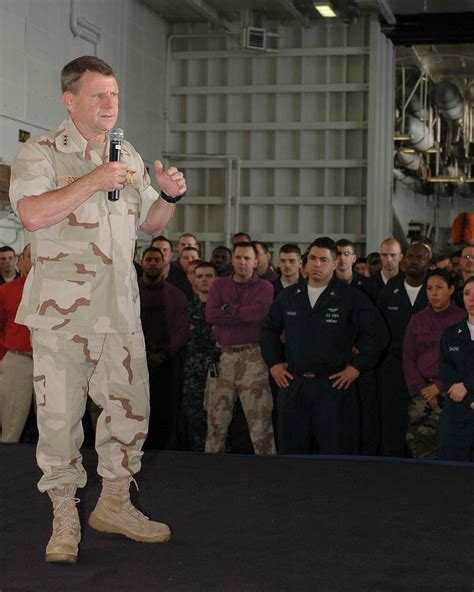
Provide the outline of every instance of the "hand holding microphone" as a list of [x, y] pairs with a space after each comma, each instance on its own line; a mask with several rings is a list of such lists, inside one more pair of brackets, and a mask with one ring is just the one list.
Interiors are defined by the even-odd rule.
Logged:
[[[109, 162], [117, 162], [121, 160], [122, 141], [124, 137], [124, 131], [120, 128], [115, 128], [107, 132], [110, 140]], [[119, 199], [119, 195], [120, 191], [117, 189], [108, 192], [108, 201], [116, 201]]]

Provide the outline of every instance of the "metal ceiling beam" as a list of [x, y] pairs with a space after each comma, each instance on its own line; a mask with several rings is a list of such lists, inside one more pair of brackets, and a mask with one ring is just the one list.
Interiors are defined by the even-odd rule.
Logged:
[[385, 21], [390, 25], [395, 25], [397, 22], [396, 18], [386, 0], [355, 0], [361, 11], [372, 11], [376, 10]]
[[296, 20], [306, 28], [310, 28], [311, 24], [310, 20], [299, 11], [295, 6], [292, 0], [276, 0], [276, 4], [277, 4], [283, 9], [293, 18]]
[[221, 26], [225, 28], [227, 27], [225, 19], [222, 18], [218, 11], [204, 0], [185, 0], [185, 4], [197, 12], [200, 16], [214, 24]]

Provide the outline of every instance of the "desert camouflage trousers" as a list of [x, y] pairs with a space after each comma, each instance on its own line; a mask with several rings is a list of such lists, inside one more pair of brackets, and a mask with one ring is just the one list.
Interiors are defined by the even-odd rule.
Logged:
[[30, 355], [22, 355], [9, 350], [0, 363], [0, 426], [1, 433], [0, 442], [19, 442], [31, 406], [33, 390], [33, 362]]
[[407, 446], [414, 458], [437, 458], [437, 453], [438, 428], [441, 412], [440, 408], [433, 410], [422, 395], [416, 394], [410, 398], [408, 406], [408, 427], [406, 437]]
[[37, 450], [37, 462], [44, 474], [38, 484], [39, 491], [45, 491], [60, 485], [72, 483], [81, 488], [86, 484], [86, 476], [80, 451], [84, 436], [81, 420], [85, 412], [88, 395], [102, 410], [97, 422], [96, 437], [96, 448], [98, 455], [98, 472], [102, 477], [111, 478], [129, 476], [139, 471], [141, 465], [142, 447], [148, 431], [149, 407], [149, 384], [143, 333], [68, 334], [32, 329], [32, 339], [34, 368], [33, 376], [37, 406], [37, 416], [39, 435]]
[[247, 422], [251, 439], [255, 454], [272, 454], [276, 453], [272, 423], [272, 414], [273, 402], [268, 380], [268, 369], [261, 356], [260, 347], [256, 344], [243, 349], [238, 347], [232, 348], [223, 347], [221, 357], [218, 366], [219, 374], [216, 379], [208, 375], [204, 400], [204, 405], [207, 412], [208, 422], [205, 452], [224, 452], [227, 431], [232, 418], [233, 409], [235, 402], [239, 396]]

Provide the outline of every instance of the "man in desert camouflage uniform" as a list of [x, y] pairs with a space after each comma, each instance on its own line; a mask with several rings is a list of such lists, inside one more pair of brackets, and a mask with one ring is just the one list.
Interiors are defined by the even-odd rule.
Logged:
[[[99, 458], [98, 469], [103, 485], [100, 499], [89, 520], [90, 526], [102, 531], [119, 533], [143, 542], [164, 542], [172, 536], [167, 525], [151, 521], [132, 506], [129, 497], [129, 486], [132, 476], [140, 469], [141, 449], [148, 430], [149, 398], [148, 377], [133, 256], [138, 227], [153, 235], [165, 226], [173, 214], [174, 204], [186, 190], [183, 175], [173, 167], [165, 171], [160, 161], [154, 163], [156, 181], [162, 190], [161, 199], [153, 188], [140, 156], [128, 142], [123, 142], [121, 162], [108, 162], [108, 142], [105, 134], [115, 125], [118, 113], [118, 87], [113, 69], [99, 58], [84, 56], [69, 63], [62, 71], [61, 80], [64, 104], [70, 115], [56, 130], [32, 139], [23, 146], [12, 166], [10, 196], [13, 207], [32, 236], [33, 268], [27, 280], [16, 320], [29, 326], [32, 332], [34, 375], [39, 433], [37, 459], [43, 475], [38, 485], [39, 491], [47, 491], [53, 503], [53, 533], [46, 550], [46, 561], [74, 563], [77, 559], [80, 528], [74, 492], [87, 483], [80, 450], [83, 439], [82, 420], [88, 394], [103, 410], [97, 423], [96, 446]], [[118, 201], [107, 200], [107, 192], [121, 190]]]
[[234, 272], [232, 276], [216, 278], [210, 289], [206, 306], [206, 321], [214, 327], [214, 332], [221, 354], [219, 362], [209, 368], [204, 401], [208, 419], [207, 433], [205, 447], [205, 452], [224, 452], [227, 432], [236, 400], [240, 399], [245, 416], [255, 454], [275, 454], [274, 434], [272, 424], [272, 399], [268, 379], [268, 370], [261, 355], [259, 343], [261, 326], [273, 300], [273, 287], [269, 281], [259, 278], [255, 271], [257, 264], [257, 253], [254, 243], [243, 242], [234, 245], [232, 263]]

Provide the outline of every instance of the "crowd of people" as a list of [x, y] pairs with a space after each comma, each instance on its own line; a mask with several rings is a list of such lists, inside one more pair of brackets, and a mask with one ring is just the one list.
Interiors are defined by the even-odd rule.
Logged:
[[[434, 255], [429, 238], [415, 237], [404, 254], [396, 238], [384, 239], [379, 252], [362, 259], [349, 239], [318, 238], [302, 253], [297, 244], [284, 244], [273, 266], [269, 246], [241, 232], [233, 236], [232, 247], [216, 246], [208, 262], [202, 258], [198, 237], [185, 232], [174, 245], [165, 235], [156, 236], [135, 260], [149, 376], [151, 415], [145, 448], [254, 454], [355, 454], [472, 461], [474, 449], [474, 365], [472, 359], [474, 332], [474, 246], [467, 246], [453, 254]], [[0, 367], [0, 441], [19, 442], [28, 417], [34, 417], [32, 359], [28, 328], [14, 321], [31, 261], [29, 244], [19, 256], [9, 247], [0, 247], [0, 310], [1, 360]], [[87, 422], [94, 434], [101, 408], [89, 399]]]
[[[163, 234], [187, 188], [184, 172], [155, 159], [152, 174], [159, 192], [152, 187], [150, 173], [132, 144], [124, 139], [116, 151], [119, 86], [113, 67], [96, 56], [81, 56], [64, 65], [60, 78], [66, 118], [56, 127], [24, 142], [11, 166], [10, 203], [32, 238], [18, 258], [9, 245], [0, 250], [0, 441], [15, 442], [21, 438], [34, 387], [37, 430], [36, 460], [42, 474], [36, 487], [50, 498], [53, 512], [52, 531], [44, 553], [47, 562], [76, 564], [82, 535], [76, 493], [88, 482], [81, 451], [86, 417], [94, 436], [102, 492], [87, 522], [92, 529], [147, 543], [165, 543], [173, 536], [169, 524], [150, 519], [133, 505], [129, 489], [141, 467], [144, 444], [148, 448], [265, 454], [358, 454], [472, 460], [474, 433], [474, 385], [472, 355], [474, 332], [474, 245], [451, 257], [434, 257], [430, 241], [419, 236], [403, 254], [399, 243], [391, 237], [381, 243], [380, 252], [358, 260], [353, 242], [322, 237], [315, 239], [303, 254], [295, 243], [282, 246], [274, 270], [269, 246], [241, 232], [233, 237], [233, 246], [216, 246], [209, 261], [202, 260], [198, 238], [186, 232], [179, 238], [175, 260], [171, 241]], [[137, 260], [135, 247], [139, 229], [154, 239]]]

